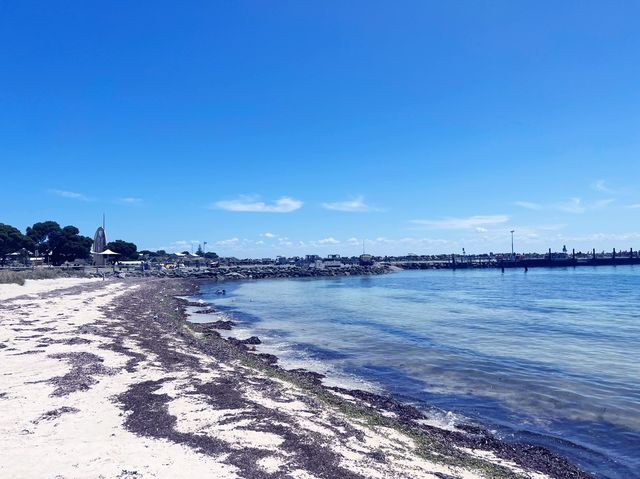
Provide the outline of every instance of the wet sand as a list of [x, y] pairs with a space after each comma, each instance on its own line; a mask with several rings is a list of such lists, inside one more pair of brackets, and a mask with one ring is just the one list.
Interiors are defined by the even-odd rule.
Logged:
[[428, 425], [428, 418], [414, 408], [374, 394], [322, 386], [316, 374], [279, 369], [276, 358], [254, 355], [250, 341], [231, 341], [221, 338], [216, 329], [227, 325], [197, 325], [186, 322], [186, 302], [175, 297], [193, 294], [198, 285], [191, 280], [149, 280], [28, 282], [22, 289], [0, 285], [0, 404], [4, 413], [0, 417], [0, 476], [16, 478], [46, 477], [69, 478], [90, 477], [121, 478], [174, 477], [249, 478], [362, 478], [589, 477], [566, 461], [541, 447], [502, 443], [480, 428], [447, 430]]

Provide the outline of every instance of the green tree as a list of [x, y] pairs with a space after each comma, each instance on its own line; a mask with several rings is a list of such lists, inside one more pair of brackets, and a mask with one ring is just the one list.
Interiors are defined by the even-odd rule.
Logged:
[[47, 243], [51, 251], [51, 258], [54, 265], [59, 265], [65, 262], [71, 262], [80, 259], [89, 259], [91, 248], [93, 241], [91, 238], [80, 235], [77, 227], [70, 225], [65, 227], [58, 231], [54, 231], [49, 234]]
[[26, 232], [26, 236], [32, 241], [34, 253], [37, 249], [38, 254], [45, 255], [51, 252], [49, 241], [51, 235], [59, 234], [61, 231], [60, 225], [54, 221], [45, 221], [36, 223], [31, 227], [27, 227]]
[[4, 265], [5, 263], [7, 255], [18, 251], [24, 248], [28, 248], [32, 243], [16, 228], [12, 226], [0, 223], [0, 260]]
[[204, 254], [204, 252], [201, 245], [199, 244], [198, 248], [196, 252], [196, 255], [199, 256], [203, 256]]
[[137, 246], [133, 243], [122, 240], [116, 240], [113, 242], [111, 242], [106, 245], [107, 249], [109, 249], [119, 254], [118, 260], [134, 260], [138, 259]]

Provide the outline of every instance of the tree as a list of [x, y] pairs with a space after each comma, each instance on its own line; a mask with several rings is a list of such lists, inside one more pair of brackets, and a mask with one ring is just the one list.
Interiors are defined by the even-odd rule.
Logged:
[[218, 259], [218, 255], [214, 252], [206, 252], [205, 254], [204, 252], [204, 257], [208, 259]]
[[127, 242], [123, 240], [118, 240], [109, 243], [105, 246], [109, 249], [119, 254], [118, 260], [134, 260], [138, 259], [137, 246], [133, 243]]
[[31, 227], [27, 227], [26, 232], [26, 236], [30, 239], [33, 244], [34, 254], [37, 249], [39, 254], [46, 255], [52, 250], [49, 243], [49, 239], [51, 235], [59, 234], [62, 231], [60, 225], [54, 221], [37, 222]]
[[51, 251], [51, 257], [52, 261], [55, 265], [59, 265], [65, 262], [71, 262], [77, 259], [89, 259], [91, 248], [93, 241], [91, 238], [79, 235], [79, 230], [74, 226], [70, 225], [65, 227], [58, 231], [54, 231], [49, 233], [47, 244]]
[[0, 259], [3, 265], [6, 260], [6, 256], [19, 250], [30, 246], [31, 242], [16, 228], [12, 226], [0, 223]]
[[199, 256], [203, 256], [204, 254], [204, 252], [201, 245], [199, 244], [198, 248], [196, 252], [196, 255]]

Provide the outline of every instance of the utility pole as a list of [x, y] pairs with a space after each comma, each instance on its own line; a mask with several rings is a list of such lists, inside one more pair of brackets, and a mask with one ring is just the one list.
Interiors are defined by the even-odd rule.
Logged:
[[514, 255], [514, 231], [516, 230], [512, 230], [510, 231], [511, 235], [511, 259], [513, 262], [515, 258]]
[[203, 243], [203, 256], [206, 252], [206, 247], [207, 243], [205, 240]]

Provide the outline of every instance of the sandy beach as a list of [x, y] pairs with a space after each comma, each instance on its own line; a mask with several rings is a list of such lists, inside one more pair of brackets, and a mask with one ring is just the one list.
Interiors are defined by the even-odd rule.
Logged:
[[199, 326], [185, 321], [186, 302], [176, 296], [194, 293], [195, 284], [176, 280], [112, 280], [61, 279], [29, 281], [24, 286], [0, 285], [0, 404], [4, 413], [0, 418], [0, 476], [15, 478], [173, 478], [177, 477], [226, 478], [433, 478], [520, 477], [589, 477], [567, 462], [542, 448], [524, 445], [506, 445], [481, 430], [445, 430], [429, 425], [428, 418], [409, 406], [366, 393], [324, 388], [314, 376], [301, 371], [287, 372], [271, 364], [275, 359], [252, 354], [251, 342], [223, 340], [212, 325]]

